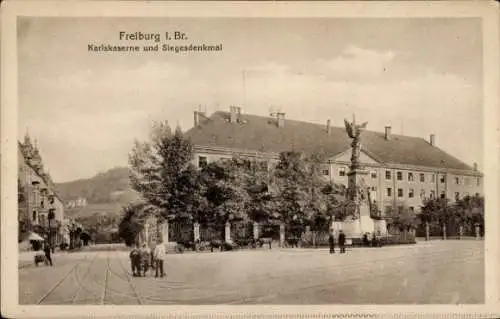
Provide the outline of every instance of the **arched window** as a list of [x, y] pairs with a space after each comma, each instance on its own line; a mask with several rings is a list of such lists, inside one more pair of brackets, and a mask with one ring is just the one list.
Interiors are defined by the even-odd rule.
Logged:
[[32, 213], [32, 219], [35, 223], [36, 221], [36, 214], [37, 216], [35, 209]]

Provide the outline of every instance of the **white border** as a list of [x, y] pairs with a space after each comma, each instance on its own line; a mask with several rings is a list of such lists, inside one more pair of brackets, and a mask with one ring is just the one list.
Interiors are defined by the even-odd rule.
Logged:
[[[102, 1], [96, 2], [12, 1], [2, 2], [1, 37], [1, 149], [1, 259], [2, 263], [1, 282], [1, 304], [2, 316], [13, 317], [39, 316], [48, 317], [66, 317], [91, 314], [95, 316], [111, 316], [124, 315], [132, 317], [156, 314], [166, 316], [211, 316], [217, 315], [260, 316], [329, 316], [340, 313], [363, 316], [369, 314], [388, 315], [392, 314], [423, 315], [477, 314], [500, 313], [499, 288], [500, 284], [499, 267], [499, 207], [498, 203], [499, 187], [499, 126], [498, 89], [500, 85], [499, 78], [498, 50], [499, 42], [498, 5], [494, 2], [483, 1], [437, 2], [273, 2], [132, 2], [128, 1], [114, 2]], [[16, 16], [115, 17], [315, 17], [474, 17], [481, 17], [483, 22], [484, 116], [484, 183], [486, 199], [486, 230], [485, 251], [486, 305], [415, 305], [381, 306], [368, 305], [354, 306], [343, 305], [327, 306], [116, 306], [18, 306], [18, 292], [17, 245], [11, 245], [17, 240], [17, 206], [16, 202], [17, 182], [17, 53]]]

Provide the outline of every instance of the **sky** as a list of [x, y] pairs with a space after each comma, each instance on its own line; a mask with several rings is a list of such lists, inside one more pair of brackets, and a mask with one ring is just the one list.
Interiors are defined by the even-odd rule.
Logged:
[[[482, 37], [480, 20], [460, 18], [401, 18], [395, 19], [339, 18], [85, 18], [24, 17], [18, 20], [18, 134], [20, 139], [28, 132], [37, 142], [46, 167], [56, 183], [89, 177], [117, 166], [126, 166], [134, 139], [147, 140], [153, 122], [163, 120], [187, 130], [193, 126], [193, 111], [202, 106], [209, 114], [217, 110], [229, 110], [230, 105], [242, 105], [244, 113], [266, 116], [273, 111], [285, 112], [287, 118], [325, 124], [329, 118], [334, 126], [343, 126], [343, 119], [352, 117], [354, 112], [358, 121], [368, 121], [368, 130], [383, 131], [385, 126], [391, 126], [394, 133], [427, 138], [433, 133], [439, 147], [470, 165], [476, 161], [482, 168], [483, 154], [483, 134]], [[88, 44], [135, 45], [155, 44], [147, 41], [119, 41], [119, 31], [149, 33], [184, 32], [189, 39], [178, 44], [223, 44], [221, 52], [193, 52], [176, 54], [171, 52], [88, 52]]]

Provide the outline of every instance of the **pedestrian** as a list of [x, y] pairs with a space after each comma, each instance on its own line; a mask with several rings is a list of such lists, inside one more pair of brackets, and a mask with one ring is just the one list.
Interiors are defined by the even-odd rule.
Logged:
[[340, 250], [340, 253], [345, 253], [345, 235], [343, 231], [341, 230], [340, 230], [338, 238], [338, 242]]
[[141, 264], [143, 273], [143, 276], [146, 276], [147, 271], [149, 270], [150, 264], [150, 253], [149, 249], [145, 243], [144, 243], [140, 251], [141, 260]]
[[153, 241], [150, 248], [150, 262], [151, 272], [156, 269], [156, 267], [154, 255], [154, 251], [156, 246], [156, 242], [154, 241]]
[[52, 258], [51, 257], [51, 253], [52, 253], [50, 245], [47, 243], [45, 243], [44, 247], [45, 259], [46, 263], [50, 264], [50, 266], [53, 266]]
[[137, 244], [134, 244], [129, 256], [130, 257], [132, 273], [133, 276], [140, 276], [140, 252]]
[[373, 232], [372, 237], [372, 246], [375, 247], [379, 247], [378, 241], [376, 236], [375, 232]]
[[165, 260], [166, 250], [165, 245], [161, 239], [160, 239], [154, 250], [155, 268], [155, 277], [157, 278], [160, 272], [160, 277], [164, 277], [165, 276], [164, 269], [164, 258]]
[[368, 234], [366, 233], [364, 233], [363, 236], [363, 246], [368, 247], [370, 246], [370, 243], [368, 238]]
[[330, 254], [336, 253], [335, 252], [335, 238], [332, 230], [329, 235], [329, 242]]

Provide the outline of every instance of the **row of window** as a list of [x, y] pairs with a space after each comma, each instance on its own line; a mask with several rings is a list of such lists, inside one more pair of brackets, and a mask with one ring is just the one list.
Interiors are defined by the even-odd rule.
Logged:
[[[385, 210], [386, 214], [391, 212], [393, 211], [393, 207], [388, 205], [389, 206], [385, 206]], [[400, 214], [403, 211], [404, 207], [405, 206], [399, 206], [398, 205], [397, 210]], [[455, 200], [457, 200], [457, 202], [460, 198], [460, 194], [459, 192], [455, 192]], [[415, 210], [413, 206], [409, 206], [409, 210], [412, 214]], [[431, 198], [433, 198], [434, 191], [431, 191]], [[444, 194], [442, 191], [441, 196], [441, 198], [444, 198]], [[424, 195], [426, 191], [422, 190], [421, 191], [421, 198], [422, 196], [422, 191], [424, 191]], [[402, 190], [401, 189], [398, 189], [398, 194], [400, 190], [402, 194]], [[465, 193], [464, 197], [465, 196], [470, 195], [467, 193]], [[476, 195], [478, 195], [477, 192]]]
[[[413, 188], [409, 188], [411, 189], [408, 189], [408, 198], [414, 198], [415, 196], [415, 191]], [[404, 197], [404, 191], [402, 188], [398, 188], [397, 191], [397, 197], [401, 198]], [[386, 196], [388, 197], [392, 197], [393, 195], [393, 189], [389, 187], [390, 188], [386, 188]], [[426, 198], [426, 194], [424, 189], [420, 189], [420, 196], [421, 200]], [[431, 199], [435, 198], [435, 191], [431, 189], [429, 196]], [[444, 191], [442, 191], [441, 195], [444, 199]]]
[[[468, 177], [464, 177], [463, 180], [459, 177], [455, 177], [455, 184], [460, 185], [460, 184], [469, 185], [471, 181]], [[411, 182], [415, 181], [416, 174], [412, 172], [407, 172], [407, 181]], [[346, 176], [347, 170], [345, 167], [339, 167], [338, 172], [340, 177]], [[389, 170], [385, 170], [385, 180], [392, 180], [392, 172]], [[404, 181], [403, 172], [399, 171], [396, 174], [396, 179], [399, 181]], [[424, 182], [426, 181], [426, 177], [425, 173], [418, 173], [419, 181]], [[440, 183], [446, 183], [446, 175], [440, 175], [439, 179]], [[372, 179], [377, 179], [377, 171], [371, 171], [370, 175]], [[430, 174], [430, 182], [434, 183], [436, 178], [436, 174]], [[476, 181], [477, 186], [480, 186], [480, 178], [477, 176]], [[326, 169], [323, 171], [324, 175], [329, 175], [329, 170]]]
[[[407, 181], [412, 182], [416, 181], [415, 180], [415, 174], [412, 172], [408, 172], [407, 175]], [[385, 179], [387, 180], [391, 180], [392, 178], [392, 173], [390, 170], [386, 170], [385, 175]], [[400, 181], [403, 181], [403, 172], [399, 171], [397, 172], [396, 173], [396, 179]], [[425, 182], [426, 178], [425, 173], [419, 173], [419, 181], [421, 182]], [[436, 174], [430, 174], [430, 183], [434, 183], [436, 178]], [[446, 182], [446, 176], [444, 175], [440, 175], [440, 180], [441, 184]]]
[[[207, 163], [208, 165], [207, 157], [203, 156], [198, 156], [198, 166], [201, 168], [206, 167]], [[347, 167], [339, 167], [338, 172], [339, 176], [344, 177], [347, 173]], [[412, 172], [407, 172], [407, 181], [411, 182], [415, 182], [415, 174]], [[392, 180], [392, 172], [389, 170], [385, 170], [385, 180]], [[396, 174], [396, 179], [399, 181], [403, 181], [403, 172], [399, 171]], [[420, 183], [421, 182], [425, 182], [426, 178], [425, 173], [418, 173]], [[370, 171], [370, 175], [371, 179], [377, 179], [377, 171]], [[470, 179], [467, 177], [463, 177], [463, 185], [470, 185]], [[446, 175], [440, 175], [439, 179], [441, 184], [446, 182]], [[459, 185], [462, 184], [462, 179], [459, 177], [455, 177], [455, 184]], [[430, 182], [433, 183], [435, 182], [436, 174], [430, 174]], [[329, 169], [324, 169], [323, 174], [327, 176], [329, 175]], [[477, 186], [480, 186], [480, 178], [477, 176], [476, 181]], [[266, 163], [265, 161], [261, 163]]]
[[[411, 189], [408, 189], [408, 198], [414, 198], [415, 196], [415, 191], [413, 188], [409, 188]], [[399, 198], [403, 198], [404, 196], [404, 191], [402, 188], [398, 188], [397, 191], [397, 197]], [[392, 188], [391, 188], [387, 188], [386, 191], [386, 196], [391, 198], [393, 193]], [[420, 191], [420, 199], [426, 199], [426, 192], [423, 188]], [[429, 198], [433, 200], [436, 196], [435, 190], [431, 190], [429, 194]], [[459, 200], [460, 198], [460, 192], [455, 192], [454, 195], [455, 200]], [[445, 198], [446, 196], [445, 192], [441, 190], [440, 194], [440, 198]], [[467, 193], [463, 193], [464, 197], [470, 195]], [[372, 186], [372, 190], [376, 190], [376, 188]]]

